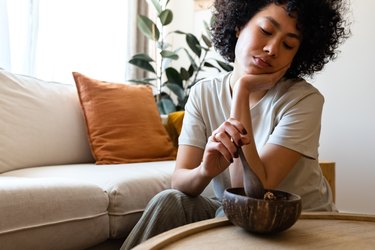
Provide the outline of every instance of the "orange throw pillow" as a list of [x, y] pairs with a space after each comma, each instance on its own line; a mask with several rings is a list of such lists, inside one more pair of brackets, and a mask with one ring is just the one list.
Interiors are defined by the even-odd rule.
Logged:
[[154, 161], [169, 160], [175, 159], [176, 151], [171, 140], [162, 124], [160, 116], [150, 87], [142, 85], [133, 85], [117, 83], [112, 83], [96, 80], [79, 73], [73, 71], [73, 76], [76, 84], [85, 119], [92, 152], [96, 160], [96, 164], [113, 164]]

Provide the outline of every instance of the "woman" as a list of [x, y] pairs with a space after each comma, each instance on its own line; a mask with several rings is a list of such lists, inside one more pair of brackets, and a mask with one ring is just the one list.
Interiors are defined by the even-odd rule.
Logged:
[[[318, 154], [321, 116], [324, 99], [317, 89], [301, 78], [322, 69], [329, 60], [335, 57], [337, 47], [349, 34], [343, 19], [344, 3], [338, 0], [235, 0], [215, 0], [214, 8], [213, 40], [215, 47], [225, 59], [233, 63], [234, 68], [232, 72], [199, 82], [193, 87], [186, 107], [182, 131], [179, 140], [179, 147], [175, 170], [172, 177], [172, 190], [161, 192], [150, 202], [143, 216], [129, 236], [122, 249], [127, 249], [163, 231], [189, 223], [222, 215], [221, 200], [224, 190], [230, 187], [243, 187], [242, 170], [237, 151], [241, 146], [250, 166], [259, 177], [265, 188], [282, 190], [300, 194], [304, 211], [336, 211], [329, 186], [319, 169]], [[216, 197], [212, 199], [199, 196], [212, 180]]]

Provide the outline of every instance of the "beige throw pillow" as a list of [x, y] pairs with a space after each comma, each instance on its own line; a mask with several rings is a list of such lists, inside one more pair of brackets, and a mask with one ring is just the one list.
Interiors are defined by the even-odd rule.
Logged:
[[58, 165], [84, 163], [92, 163], [94, 160], [91, 154], [88, 139], [85, 130], [85, 125], [75, 85], [46, 81], [25, 75], [15, 74], [4, 70], [0, 70], [0, 173], [23, 168], [51, 165]]

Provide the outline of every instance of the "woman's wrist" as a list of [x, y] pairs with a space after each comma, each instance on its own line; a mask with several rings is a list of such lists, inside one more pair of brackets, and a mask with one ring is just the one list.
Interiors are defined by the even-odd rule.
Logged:
[[203, 183], [209, 183], [212, 179], [215, 176], [211, 176], [208, 172], [206, 166], [205, 168], [203, 161], [200, 166], [197, 168], [198, 176], [199, 180]]
[[239, 80], [236, 84], [235, 88], [233, 92], [233, 97], [232, 102], [231, 113], [230, 115], [232, 118], [239, 119], [241, 118], [240, 113], [245, 112], [243, 111], [249, 110], [249, 102], [250, 92], [247, 88], [243, 87], [244, 83]]

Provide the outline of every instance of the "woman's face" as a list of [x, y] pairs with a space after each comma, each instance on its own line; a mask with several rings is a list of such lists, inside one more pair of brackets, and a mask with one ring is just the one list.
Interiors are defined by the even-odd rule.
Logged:
[[238, 33], [238, 39], [235, 50], [235, 65], [236, 69], [248, 74], [258, 74], [271, 73], [275, 72], [291, 63], [299, 48], [301, 40], [300, 33], [297, 29], [297, 21], [295, 17], [290, 17], [282, 5], [271, 4], [256, 14]]

